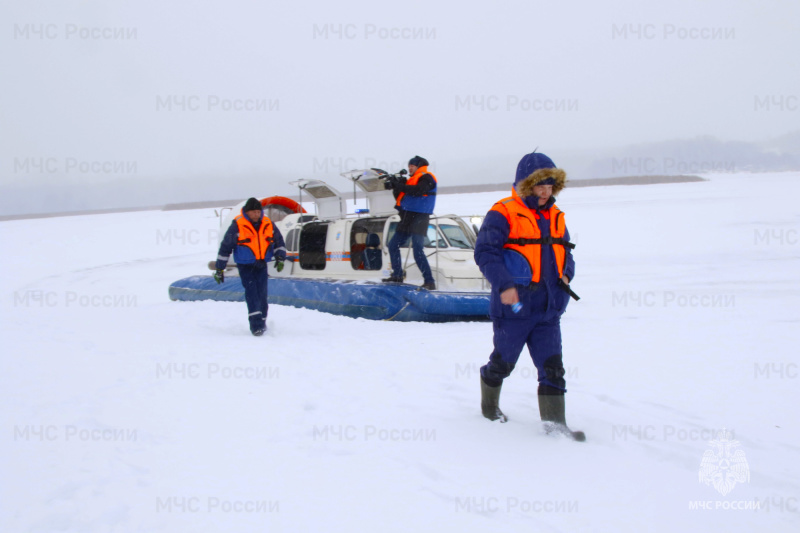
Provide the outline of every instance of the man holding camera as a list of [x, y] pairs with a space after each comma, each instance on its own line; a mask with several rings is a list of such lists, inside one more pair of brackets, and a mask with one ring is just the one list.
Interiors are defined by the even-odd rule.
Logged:
[[411, 239], [415, 261], [422, 274], [424, 282], [422, 289], [435, 290], [436, 286], [424, 249], [424, 240], [428, 229], [430, 217], [434, 210], [437, 187], [437, 178], [428, 171], [428, 161], [421, 156], [415, 156], [408, 162], [409, 178], [390, 177], [385, 184], [387, 189], [392, 189], [396, 200], [395, 208], [399, 211], [400, 221], [394, 234], [388, 245], [392, 269], [392, 274], [382, 282], [397, 283], [403, 282], [404, 276], [399, 248], [404, 245]]

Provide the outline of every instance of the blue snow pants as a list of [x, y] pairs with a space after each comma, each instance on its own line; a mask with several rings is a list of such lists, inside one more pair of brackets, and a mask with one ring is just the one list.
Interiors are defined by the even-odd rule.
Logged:
[[505, 378], [509, 376], [514, 369], [523, 348], [526, 344], [537, 370], [540, 387], [545, 386], [555, 388], [562, 393], [566, 391], [562, 358], [562, 342], [560, 326], [561, 313], [550, 313], [540, 317], [520, 318], [494, 318], [493, 323], [493, 338], [494, 348], [487, 365], [481, 367], [481, 376], [485, 383], [492, 387], [500, 386]]
[[424, 250], [424, 245], [425, 235], [419, 235], [396, 231], [388, 244], [393, 276], [399, 278], [403, 278], [403, 273], [400, 250], [400, 246], [405, 245], [411, 237], [414, 259], [422, 274], [425, 283], [435, 282]]
[[268, 273], [265, 267], [260, 268], [253, 265], [238, 265], [241, 281], [245, 291], [245, 298], [247, 305], [251, 333], [260, 329], [266, 329], [266, 321], [268, 309], [267, 296], [268, 298]]

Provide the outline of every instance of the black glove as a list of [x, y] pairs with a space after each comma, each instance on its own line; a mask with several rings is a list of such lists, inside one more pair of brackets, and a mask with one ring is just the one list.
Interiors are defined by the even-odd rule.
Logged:
[[284, 261], [282, 261], [276, 260], [275, 264], [275, 268], [277, 272], [281, 272], [283, 270], [284, 266]]
[[389, 177], [385, 179], [384, 184], [385, 189], [390, 190], [391, 190], [395, 187], [396, 183], [396, 179], [393, 177]]
[[217, 270], [216, 270], [213, 277], [217, 284], [220, 284], [224, 282], [224, 270], [219, 269]]

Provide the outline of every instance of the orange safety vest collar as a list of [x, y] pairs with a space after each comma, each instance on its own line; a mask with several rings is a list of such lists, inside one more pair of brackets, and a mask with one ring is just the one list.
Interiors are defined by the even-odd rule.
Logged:
[[541, 276], [541, 245], [551, 245], [554, 251], [559, 278], [563, 277], [566, 254], [566, 247], [571, 249], [575, 246], [564, 239], [566, 228], [563, 212], [555, 205], [551, 206], [548, 212], [544, 213], [550, 222], [550, 237], [543, 238], [533, 211], [527, 207], [521, 197], [512, 188], [512, 196], [497, 202], [491, 209], [504, 215], [509, 222], [510, 228], [508, 239], [504, 247], [515, 251], [523, 255], [529, 263], [531, 270], [531, 283], [539, 283]]
[[[407, 180], [406, 184], [412, 186], [417, 185], [419, 180], [423, 175], [428, 174], [438, 183], [438, 181], [434, 174], [428, 171], [428, 165], [422, 167], [418, 167], [417, 171]], [[398, 196], [396, 200], [396, 206], [400, 206], [405, 193], [401, 192]], [[422, 196], [426, 197], [429, 195], [424, 195]]]
[[256, 260], [263, 260], [269, 247], [272, 243], [274, 234], [273, 225], [268, 217], [263, 216], [258, 231], [248, 218], [240, 214], [235, 218], [238, 228], [238, 237], [237, 244], [243, 246], [250, 248], [254, 255]]

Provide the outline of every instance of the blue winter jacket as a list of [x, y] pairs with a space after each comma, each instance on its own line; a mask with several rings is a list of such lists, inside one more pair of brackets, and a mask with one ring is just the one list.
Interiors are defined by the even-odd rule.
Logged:
[[[216, 269], [225, 269], [232, 251], [234, 255], [234, 260], [237, 265], [253, 265], [256, 261], [255, 257], [250, 247], [238, 245], [238, 225], [235, 219], [234, 219], [225, 234], [220, 246], [215, 266]], [[277, 261], [285, 261], [286, 253], [285, 244], [281, 233], [277, 227], [273, 225], [273, 242], [265, 256], [265, 262], [269, 262], [274, 256]], [[258, 229], [264, 220], [262, 208], [262, 218], [259, 224], [254, 226]], [[243, 211], [241, 215], [246, 216]]]
[[[503, 256], [504, 246], [508, 239], [510, 228], [508, 221], [502, 214], [496, 211], [489, 211], [485, 218], [478, 234], [474, 255], [479, 268], [491, 285], [490, 314], [492, 318], [532, 318], [542, 319], [546, 316], [559, 315], [565, 311], [570, 298], [568, 293], [560, 287], [555, 255], [551, 246], [542, 246], [542, 270], [539, 284], [528, 286], [516, 284], [505, 266]], [[509, 305], [503, 305], [500, 300], [500, 293], [507, 289], [516, 286], [523, 309], [515, 314]], [[563, 274], [572, 281], [575, 274], [575, 263], [570, 250], [567, 247]], [[540, 215], [537, 220], [543, 238], [550, 236], [550, 221]], [[525, 203], [529, 207], [534, 206], [533, 211], [546, 211], [554, 204], [555, 198], [551, 198], [546, 205], [539, 208], [535, 205], [536, 199]], [[565, 240], [570, 241], [569, 231], [565, 230]]]

